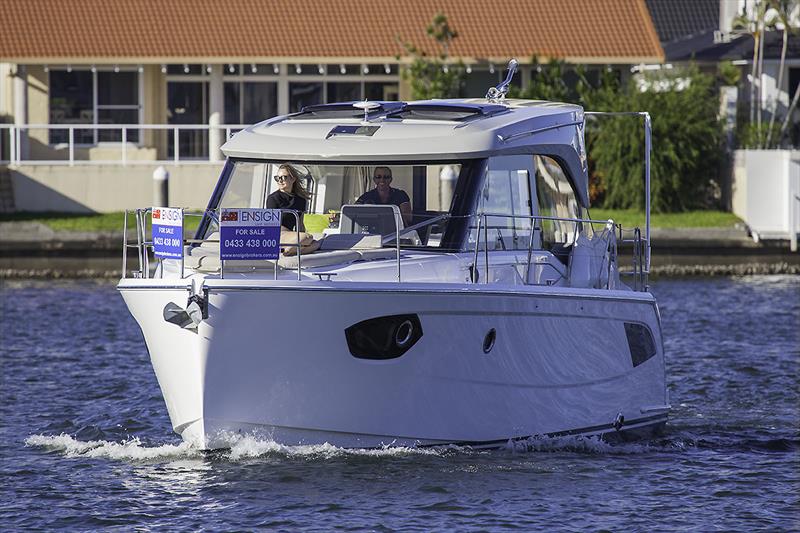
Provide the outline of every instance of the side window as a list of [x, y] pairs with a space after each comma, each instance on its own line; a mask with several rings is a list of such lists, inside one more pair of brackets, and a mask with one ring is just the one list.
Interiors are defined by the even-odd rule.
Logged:
[[[536, 172], [536, 184], [537, 216], [576, 219], [581, 218], [581, 211], [576, 195], [566, 174], [558, 162], [553, 158], [546, 156], [534, 156]], [[541, 220], [539, 224], [542, 230], [542, 243], [545, 248], [550, 248], [555, 244], [572, 244], [580, 229], [580, 223], [567, 221]]]
[[233, 207], [259, 208], [263, 207], [265, 199], [265, 175], [266, 165], [262, 163], [236, 161], [233, 169], [218, 207], [222, 208]]
[[[507, 216], [486, 216], [489, 249], [511, 250], [528, 248], [531, 235], [531, 214], [530, 188], [531, 156], [505, 156], [490, 158], [487, 172], [478, 203], [477, 213], [489, 213]], [[480, 238], [483, 243], [485, 233], [482, 228]]]

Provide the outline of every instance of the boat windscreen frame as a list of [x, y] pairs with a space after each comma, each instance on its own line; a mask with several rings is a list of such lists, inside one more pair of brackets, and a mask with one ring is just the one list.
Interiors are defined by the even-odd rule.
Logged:
[[205, 234], [212, 219], [210, 215], [217, 208], [230, 179], [236, 163], [242, 162], [308, 165], [351, 166], [407, 166], [459, 164], [461, 168], [454, 192], [450, 212], [451, 217], [439, 246], [435, 247], [402, 245], [403, 248], [442, 252], [462, 252], [469, 232], [469, 216], [474, 214], [474, 207], [486, 168], [488, 158], [403, 160], [349, 161], [272, 159], [244, 157], [228, 157], [213, 191], [200, 224], [195, 235], [195, 240], [201, 240]]

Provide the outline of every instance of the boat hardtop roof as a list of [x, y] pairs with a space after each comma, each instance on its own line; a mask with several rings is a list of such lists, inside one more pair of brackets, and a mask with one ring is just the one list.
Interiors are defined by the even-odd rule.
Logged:
[[[516, 134], [561, 125], [573, 125], [583, 121], [583, 109], [576, 105], [542, 101], [508, 100], [503, 104], [492, 104], [483, 99], [456, 99], [403, 102], [374, 102], [377, 107], [369, 111], [364, 122], [364, 111], [354, 106], [354, 102], [310, 106], [297, 113], [277, 117], [258, 123], [239, 132], [222, 147], [224, 154], [234, 157], [303, 160], [383, 161], [425, 159], [452, 159], [477, 158], [504, 151], [514, 145], [508, 139]], [[335, 126], [366, 125], [360, 132], [355, 128], [343, 128], [338, 132], [333, 131]]]
[[239, 132], [221, 147], [227, 157], [297, 161], [386, 162], [396, 161], [435, 160], [439, 161], [473, 159], [499, 155], [527, 153], [547, 153], [561, 159], [568, 169], [581, 202], [588, 206], [588, 184], [583, 136], [584, 109], [577, 105], [554, 102], [527, 100], [505, 100], [501, 103], [493, 103], [485, 99], [451, 99], [402, 102], [349, 102], [309, 106], [296, 113], [277, 117], [258, 123]]

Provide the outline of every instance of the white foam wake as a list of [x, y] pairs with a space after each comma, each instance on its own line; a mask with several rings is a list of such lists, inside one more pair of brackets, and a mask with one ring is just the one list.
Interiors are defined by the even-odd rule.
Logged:
[[136, 438], [120, 442], [102, 441], [80, 441], [67, 434], [62, 434], [57, 436], [33, 435], [25, 439], [25, 445], [33, 447], [40, 447], [63, 453], [66, 457], [80, 457], [103, 458], [118, 460], [130, 460], [139, 461], [182, 458], [198, 456], [202, 453], [187, 443], [182, 443], [178, 445], [167, 444], [151, 447], [145, 446]]
[[567, 452], [612, 455], [618, 455], [639, 454], [653, 451], [652, 447], [645, 443], [632, 442], [624, 443], [610, 443], [597, 436], [537, 436], [515, 441], [510, 441], [506, 444], [505, 449], [516, 453], [555, 452]]
[[[434, 447], [395, 447], [389, 446], [372, 449], [355, 449], [341, 448], [327, 443], [312, 445], [285, 445], [271, 440], [248, 435], [242, 436], [237, 435], [228, 439], [229, 449], [217, 452], [217, 459], [235, 461], [266, 457], [304, 458], [314, 460], [325, 460], [351, 456], [373, 457], [442, 456], [476, 453], [489, 453], [477, 451], [469, 447], [450, 446]], [[138, 438], [117, 442], [100, 440], [96, 441], [80, 441], [67, 434], [55, 436], [32, 435], [25, 439], [25, 445], [32, 447], [38, 447], [61, 453], [67, 457], [84, 457], [128, 461], [154, 461], [204, 457], [202, 450], [189, 443], [144, 446]], [[648, 453], [655, 450], [648, 444], [632, 443], [610, 444], [597, 437], [566, 436], [562, 437], [533, 437], [528, 439], [508, 442], [502, 449], [513, 453], [562, 452], [617, 455]]]
[[315, 445], [301, 445], [287, 446], [271, 440], [265, 440], [250, 436], [242, 436], [231, 441], [229, 456], [231, 460], [237, 460], [268, 455], [281, 455], [289, 457], [303, 457], [319, 459], [329, 459], [346, 456], [394, 457], [413, 455], [441, 455], [451, 448], [434, 448], [394, 447], [389, 446], [371, 449], [360, 448], [341, 448], [327, 443]]

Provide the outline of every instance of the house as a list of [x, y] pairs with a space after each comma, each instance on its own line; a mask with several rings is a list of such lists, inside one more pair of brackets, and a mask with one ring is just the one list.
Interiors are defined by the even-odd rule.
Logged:
[[404, 53], [405, 41], [435, 56], [439, 51], [425, 30], [437, 13], [444, 13], [459, 34], [448, 51], [453, 61], [463, 60], [469, 73], [463, 96], [481, 96], [501, 79], [505, 63], [514, 56], [523, 64], [517, 84], [529, 80], [531, 57], [560, 59], [598, 69], [610, 66], [629, 73], [631, 65], [661, 63], [665, 57], [644, 0], [509, 0], [498, 5], [456, 0], [359, 1], [229, 0], [221, 3], [208, 0], [4, 0], [0, 18], [0, 114], [0, 163], [14, 188], [14, 207], [19, 210], [112, 211], [150, 203], [150, 176], [155, 166], [167, 165], [171, 173], [171, 204], [203, 206], [218, 171], [221, 143], [241, 127], [275, 115], [297, 111], [307, 105], [336, 101], [409, 99], [411, 90], [401, 74], [410, 60]]

